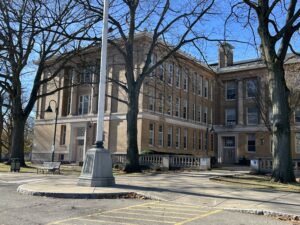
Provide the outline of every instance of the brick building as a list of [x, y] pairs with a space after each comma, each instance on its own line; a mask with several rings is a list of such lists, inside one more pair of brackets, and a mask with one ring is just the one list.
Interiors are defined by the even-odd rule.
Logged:
[[[208, 66], [196, 60], [183, 52], [179, 52], [153, 72], [152, 76], [145, 79], [141, 91], [139, 101], [138, 128], [138, 145], [141, 152], [152, 151], [179, 154], [216, 157], [220, 163], [234, 163], [243, 158], [266, 157], [271, 156], [270, 139], [266, 121], [271, 118], [268, 106], [265, 77], [267, 73], [265, 66], [260, 59], [238, 62], [233, 62], [233, 47], [226, 44], [219, 47], [219, 63]], [[55, 100], [58, 104], [58, 123], [57, 127], [55, 159], [73, 162], [81, 162], [87, 149], [93, 145], [95, 139], [98, 85], [89, 82], [98, 83], [99, 53], [97, 48], [92, 48], [84, 52], [84, 63], [78, 58], [68, 65], [60, 74], [55, 81], [43, 87], [40, 93], [44, 93], [56, 87], [65, 85], [73, 79], [82, 84], [60, 91], [53, 95], [39, 99], [37, 103], [37, 111], [34, 140], [32, 156], [32, 161], [42, 161], [50, 159], [54, 125], [54, 113], [44, 113], [50, 101]], [[120, 86], [112, 82], [108, 82], [106, 89], [107, 96], [105, 104], [105, 136], [104, 143], [106, 148], [115, 153], [126, 153], [126, 116], [127, 106], [121, 101], [126, 100], [126, 95]], [[123, 82], [125, 74], [123, 61], [117, 50], [110, 46], [108, 50], [108, 77], [112, 80], [119, 80]], [[296, 110], [292, 122], [292, 145], [293, 157], [300, 158], [300, 125], [300, 111]], [[142, 33], [136, 36], [135, 55], [135, 67], [139, 70], [143, 66], [144, 50], [149, 42], [149, 36]], [[298, 59], [291, 58], [287, 63], [287, 69], [291, 66], [298, 65]], [[152, 58], [153, 63], [160, 55], [158, 48]], [[259, 89], [259, 102], [257, 95]]]

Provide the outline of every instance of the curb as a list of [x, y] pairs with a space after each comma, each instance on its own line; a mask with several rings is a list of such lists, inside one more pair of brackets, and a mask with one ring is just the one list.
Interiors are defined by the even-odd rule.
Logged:
[[34, 196], [45, 197], [57, 198], [74, 199], [115, 199], [119, 198], [130, 199], [139, 199], [148, 200], [165, 201], [162, 199], [157, 197], [142, 193], [130, 191], [131, 192], [126, 192], [104, 193], [65, 193], [53, 192], [37, 191], [29, 190], [23, 187], [23, 185], [21, 185], [17, 188], [17, 192], [21, 194]]
[[281, 212], [266, 210], [249, 209], [245, 209], [227, 208], [223, 208], [224, 210], [236, 212], [251, 214], [258, 215], [274, 217], [279, 217], [287, 219], [292, 219], [298, 221], [300, 220], [300, 215], [290, 214]]

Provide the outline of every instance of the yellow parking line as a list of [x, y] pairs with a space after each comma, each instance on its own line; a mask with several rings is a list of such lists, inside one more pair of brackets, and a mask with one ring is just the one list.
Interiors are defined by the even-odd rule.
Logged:
[[189, 212], [190, 211], [195, 212], [199, 212], [199, 210], [193, 209], [184, 209], [176, 207], [162, 207], [154, 205], [150, 205], [152, 206], [140, 206], [138, 207], [145, 208], [157, 208], [168, 209], [181, 211], [185, 211]]
[[[180, 217], [174, 216], [158, 215], [147, 215], [143, 214], [144, 217], [145, 216], [158, 217], [167, 218], [182, 219], [187, 219], [187, 217]], [[110, 212], [113, 213], [123, 214], [136, 215], [142, 215], [141, 213], [124, 212], [123, 212]]]
[[200, 215], [196, 217], [191, 218], [182, 222], [176, 223], [173, 225], [182, 225], [189, 222], [199, 219], [203, 218], [207, 216], [215, 214], [220, 212], [223, 210], [213, 210], [215, 211], [211, 211], [205, 214]]
[[74, 219], [78, 219], [91, 216], [101, 214], [105, 212], [111, 212], [120, 210], [129, 209], [135, 207], [141, 206], [154, 204], [158, 202], [159, 201], [152, 201], [154, 202], [149, 202], [141, 204], [129, 206], [127, 207], [115, 209], [107, 211], [104, 211], [100, 213], [99, 212], [97, 213], [89, 214], [84, 216], [78, 217], [69, 218], [53, 222], [48, 223], [47, 225], [51, 225], [58, 224], [69, 221]]
[[160, 223], [164, 223], [173, 224], [178, 222], [176, 221], [168, 221], [168, 222], [156, 220], [144, 219], [137, 218], [125, 217], [111, 216], [103, 214], [102, 214], [98, 216], [103, 217], [113, 218], [127, 220], [133, 220], [138, 221], [136, 220], [151, 222]]
[[[194, 206], [186, 205], [182, 205], [182, 207], [188, 208], [192, 208], [193, 210], [193, 208], [197, 209], [201, 209], [205, 207], [203, 206]], [[160, 206], [178, 206], [178, 204], [171, 204], [159, 203]]]
[[83, 219], [78, 219], [76, 220], [85, 221], [96, 222], [100, 223], [102, 222], [107, 224], [108, 223], [116, 224], [127, 225], [137, 225], [139, 224], [128, 223], [118, 222], [112, 221], [100, 220], [86, 219], [81, 218]]
[[[176, 212], [167, 212], [169, 214], [175, 214], [186, 215], [193, 216], [200, 215], [198, 214], [201, 212], [208, 212], [206, 211], [202, 211], [200, 210], [198, 211], [199, 213], [194, 213], [192, 215], [192, 213]], [[129, 209], [127, 210], [132, 210], [146, 212], [154, 212], [167, 213], [165, 212], [167, 211], [156, 210], [152, 210], [151, 208], [149, 209], [145, 210], [147, 209], [142, 210], [144, 209]]]

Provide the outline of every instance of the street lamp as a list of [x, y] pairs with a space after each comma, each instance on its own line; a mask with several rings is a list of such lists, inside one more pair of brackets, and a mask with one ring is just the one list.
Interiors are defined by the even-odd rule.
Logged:
[[48, 108], [44, 111], [47, 112], [52, 113], [53, 111], [51, 107], [51, 102], [54, 102], [55, 104], [55, 114], [56, 112], [55, 118], [55, 122], [54, 133], [52, 147], [51, 152], [52, 150], [52, 160], [50, 161], [54, 162], [55, 145], [56, 139], [56, 131], [57, 127], [58, 111], [58, 106], [56, 101], [55, 100], [51, 100], [49, 103]]

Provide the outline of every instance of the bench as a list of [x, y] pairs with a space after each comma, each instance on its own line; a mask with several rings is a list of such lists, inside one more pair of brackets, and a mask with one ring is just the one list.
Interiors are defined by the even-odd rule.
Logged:
[[37, 167], [37, 173], [41, 172], [44, 173], [45, 171], [49, 173], [50, 172], [52, 172], [53, 174], [57, 171], [59, 175], [60, 173], [60, 168], [61, 162], [44, 162], [42, 166], [41, 167]]

